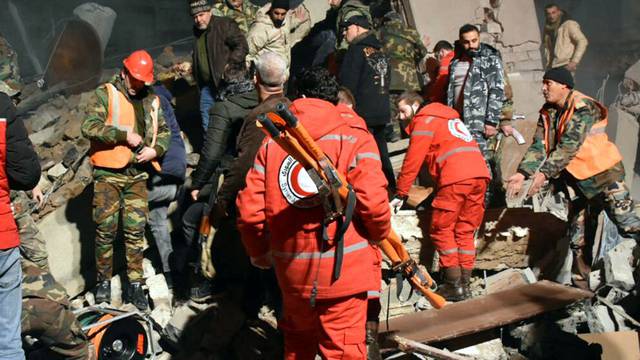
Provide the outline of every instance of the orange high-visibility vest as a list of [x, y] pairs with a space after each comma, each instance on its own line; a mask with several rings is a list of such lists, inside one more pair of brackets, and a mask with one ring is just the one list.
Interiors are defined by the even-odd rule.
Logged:
[[[112, 83], [105, 84], [108, 95], [108, 113], [105, 125], [113, 126], [121, 130], [129, 132], [134, 130], [136, 120], [134, 107], [124, 94], [117, 90]], [[128, 145], [109, 145], [92, 143], [92, 148], [91, 163], [95, 166], [114, 169], [122, 169], [135, 160], [134, 154]], [[153, 136], [150, 146], [153, 147], [157, 141], [158, 123], [158, 111], [160, 104], [157, 96], [153, 99], [151, 114], [153, 130]], [[157, 160], [153, 160], [152, 165], [157, 171], [161, 171]]]
[[[566, 168], [569, 173], [579, 180], [583, 180], [600, 173], [609, 169], [622, 160], [622, 157], [615, 144], [608, 140], [608, 137], [605, 131], [608, 120], [608, 111], [603, 105], [591, 98], [577, 91], [573, 91], [567, 100], [568, 104], [566, 109], [560, 119], [556, 130], [555, 143], [558, 143], [566, 128], [567, 123], [570, 121], [577, 107], [583, 106], [585, 98], [592, 101], [599, 107], [601, 114], [601, 120], [593, 124], [583, 143], [575, 156], [570, 162]], [[545, 147], [547, 155], [551, 153], [550, 136], [550, 132], [551, 120], [548, 111], [543, 108], [540, 112], [543, 118], [544, 130]]]

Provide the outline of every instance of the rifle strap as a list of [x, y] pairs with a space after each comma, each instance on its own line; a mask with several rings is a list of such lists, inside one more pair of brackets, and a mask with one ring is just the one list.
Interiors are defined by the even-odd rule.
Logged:
[[[355, 211], [356, 199], [355, 192], [349, 184], [348, 188], [349, 190], [345, 209], [344, 213], [344, 217], [340, 217], [338, 221], [338, 229], [334, 240], [335, 246], [335, 258], [333, 272], [333, 282], [337, 281], [340, 277], [344, 253], [344, 236], [352, 220], [354, 209]], [[327, 230], [327, 223], [323, 227], [323, 237], [325, 241], [328, 241]]]

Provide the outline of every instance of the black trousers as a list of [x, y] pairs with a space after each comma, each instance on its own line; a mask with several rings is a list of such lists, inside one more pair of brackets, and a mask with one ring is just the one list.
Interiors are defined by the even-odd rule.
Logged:
[[373, 135], [379, 149], [383, 172], [388, 182], [388, 190], [390, 194], [394, 194], [396, 189], [396, 181], [391, 162], [389, 156], [385, 134], [386, 125], [370, 126], [368, 131]]

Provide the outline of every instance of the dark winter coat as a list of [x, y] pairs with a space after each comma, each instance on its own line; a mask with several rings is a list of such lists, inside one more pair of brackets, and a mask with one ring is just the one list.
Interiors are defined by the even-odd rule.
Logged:
[[[248, 45], [245, 37], [234, 20], [224, 17], [212, 16], [208, 27], [206, 30], [207, 53], [211, 76], [215, 87], [218, 87], [222, 78], [225, 66], [230, 63], [243, 63], [248, 52]], [[200, 88], [201, 87], [213, 84], [205, 84], [203, 80], [199, 78], [198, 69], [199, 60], [198, 55], [197, 40], [203, 31], [194, 28], [194, 34], [196, 38], [194, 42], [193, 53], [193, 63], [194, 75]]]
[[390, 116], [389, 90], [390, 72], [388, 60], [385, 54], [381, 51], [382, 45], [373, 32], [368, 32], [355, 39], [348, 49], [342, 62], [339, 77], [341, 84], [349, 89], [354, 95], [356, 102], [355, 110], [364, 119], [369, 127], [384, 125], [389, 122]]
[[41, 170], [39, 159], [28, 136], [28, 133], [22, 121], [16, 118], [15, 108], [10, 97], [3, 93], [0, 93], [0, 118], [5, 118], [7, 122], [6, 131], [6, 173], [8, 178], [10, 190], [31, 190], [36, 186], [40, 178]]
[[168, 148], [161, 161], [161, 175], [172, 177], [168, 180], [183, 182], [185, 178], [187, 163], [185, 145], [180, 133], [180, 128], [176, 119], [171, 103], [172, 95], [163, 85], [158, 85], [154, 87], [154, 92], [159, 96], [163, 113], [167, 124], [171, 132], [170, 143]]
[[225, 154], [234, 154], [236, 138], [243, 123], [244, 119], [251, 110], [259, 104], [257, 91], [252, 90], [251, 91], [229, 96], [223, 101], [215, 104], [210, 113], [210, 121], [206, 136], [205, 141], [197, 167], [192, 176], [192, 187], [195, 189], [200, 189], [209, 182], [211, 177], [220, 164]]

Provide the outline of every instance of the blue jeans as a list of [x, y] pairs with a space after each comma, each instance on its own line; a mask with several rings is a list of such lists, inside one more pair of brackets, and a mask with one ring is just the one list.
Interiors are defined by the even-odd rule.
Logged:
[[209, 118], [209, 111], [213, 106], [215, 102], [216, 89], [212, 86], [205, 86], [200, 89], [200, 107], [201, 119], [204, 132], [206, 133], [208, 128]]
[[168, 208], [171, 202], [175, 199], [177, 191], [177, 184], [154, 184], [148, 187], [149, 217], [148, 223], [156, 244], [161, 260], [163, 268], [163, 272], [167, 273], [171, 271], [169, 260], [171, 254], [173, 250], [168, 223]]
[[19, 248], [15, 247], [7, 250], [0, 250], [0, 360], [24, 360], [24, 353], [22, 349], [21, 332], [21, 320], [22, 298], [21, 283], [22, 277]]

